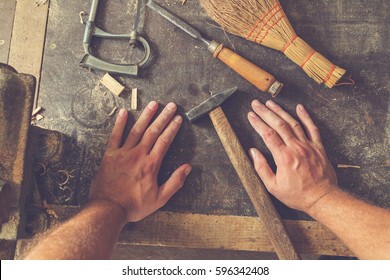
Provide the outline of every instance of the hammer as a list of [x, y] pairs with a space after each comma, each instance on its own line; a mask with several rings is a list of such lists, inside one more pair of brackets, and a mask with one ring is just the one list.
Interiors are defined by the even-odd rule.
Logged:
[[192, 123], [206, 114], [209, 115], [228, 156], [240, 179], [250, 198], [259, 217], [262, 218], [266, 231], [276, 253], [280, 259], [296, 260], [300, 258], [291, 240], [275, 207], [272, 202], [268, 193], [264, 185], [258, 176], [251, 162], [246, 154], [220, 105], [237, 91], [237, 87], [215, 94], [211, 97], [196, 107], [189, 111], [186, 115], [189, 120]]

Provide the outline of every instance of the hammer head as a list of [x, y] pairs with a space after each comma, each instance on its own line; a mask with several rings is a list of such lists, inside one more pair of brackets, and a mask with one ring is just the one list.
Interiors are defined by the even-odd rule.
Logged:
[[234, 87], [225, 91], [215, 94], [205, 101], [188, 112], [186, 114], [187, 117], [190, 121], [192, 123], [210, 112], [218, 107], [226, 100], [237, 91], [238, 87]]

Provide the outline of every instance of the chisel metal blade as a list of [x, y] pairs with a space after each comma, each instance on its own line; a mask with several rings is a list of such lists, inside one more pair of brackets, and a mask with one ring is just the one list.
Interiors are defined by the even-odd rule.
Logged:
[[161, 16], [163, 17], [185, 32], [192, 37], [199, 40], [203, 42], [208, 46], [211, 42], [203, 37], [198, 30], [197, 30], [188, 24], [159, 5], [153, 1], [152, 0], [148, 0], [146, 4], [146, 5]]

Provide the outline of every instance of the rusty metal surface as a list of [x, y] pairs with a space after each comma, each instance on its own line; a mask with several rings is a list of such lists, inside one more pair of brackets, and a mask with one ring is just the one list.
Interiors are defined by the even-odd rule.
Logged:
[[[189, 1], [183, 6], [180, 1], [162, 1], [158, 2], [202, 31], [205, 36], [223, 42], [243, 56], [276, 76], [286, 86], [276, 101], [292, 114], [297, 103], [302, 103], [308, 107], [319, 127], [331, 161], [335, 166], [339, 163], [359, 165], [363, 168], [337, 170], [340, 184], [344, 189], [381, 206], [390, 207], [390, 198], [387, 187], [390, 178], [388, 170], [384, 165], [389, 159], [390, 114], [389, 109], [390, 75], [389, 30], [390, 3], [384, 0], [362, 1], [281, 1], [282, 5], [299, 35], [335, 63], [347, 69], [357, 83], [352, 87], [339, 87], [331, 90], [316, 84], [298, 67], [281, 54], [231, 35], [226, 36], [203, 12], [196, 1]], [[127, 91], [121, 99], [95, 87], [103, 73], [91, 73], [77, 66], [83, 54], [82, 41], [84, 26], [79, 23], [78, 14], [81, 10], [88, 11], [90, 3], [74, 1], [72, 5], [63, 0], [51, 0], [39, 100], [39, 105], [45, 108], [45, 119], [38, 123], [41, 127], [57, 131], [57, 136], [50, 136], [48, 142], [43, 138], [42, 153], [42, 160], [49, 172], [41, 178], [49, 204], [78, 205], [85, 201], [91, 179], [99, 165], [114, 119], [107, 116], [115, 106], [130, 108], [130, 95]], [[256, 147], [265, 152], [267, 158], [271, 158], [269, 152], [246, 120], [251, 101], [256, 98], [265, 101], [271, 97], [260, 92], [218, 61], [213, 59], [202, 44], [194, 40], [151, 11], [143, 10], [143, 33], [150, 39], [153, 56], [152, 63], [140, 73], [140, 78], [116, 77], [129, 89], [136, 87], [140, 90], [140, 108], [144, 107], [148, 101], [158, 100], [162, 105], [174, 100], [179, 106], [179, 113], [182, 114], [209, 97], [209, 90], [216, 91], [237, 85], [240, 91], [223, 106], [226, 113], [245, 149]], [[194, 126], [185, 121], [166, 158], [160, 176], [162, 182], [182, 163], [191, 162], [195, 169], [183, 188], [166, 206], [165, 210], [184, 212], [230, 215], [255, 215], [255, 212], [230, 163], [209, 120], [204, 119]], [[99, 25], [112, 32], [125, 32], [130, 30], [135, 11], [131, 1], [107, 0], [98, 13]], [[95, 40], [95, 52], [103, 58], [112, 61], [127, 62], [133, 55], [125, 42], [101, 41]], [[293, 218], [301, 215], [278, 204], [282, 217]], [[140, 112], [130, 113], [129, 126], [133, 124]]]

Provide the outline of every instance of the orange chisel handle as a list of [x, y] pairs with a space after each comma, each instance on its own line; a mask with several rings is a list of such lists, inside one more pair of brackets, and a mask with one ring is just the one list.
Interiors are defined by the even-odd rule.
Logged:
[[270, 93], [275, 98], [280, 92], [283, 86], [283, 84], [276, 80], [276, 78], [272, 75], [229, 49], [224, 47], [225, 46], [214, 41], [213, 40], [209, 46], [209, 51], [213, 53], [214, 58], [217, 58], [223, 62], [232, 69], [239, 74], [248, 81], [259, 89], [264, 92]]

